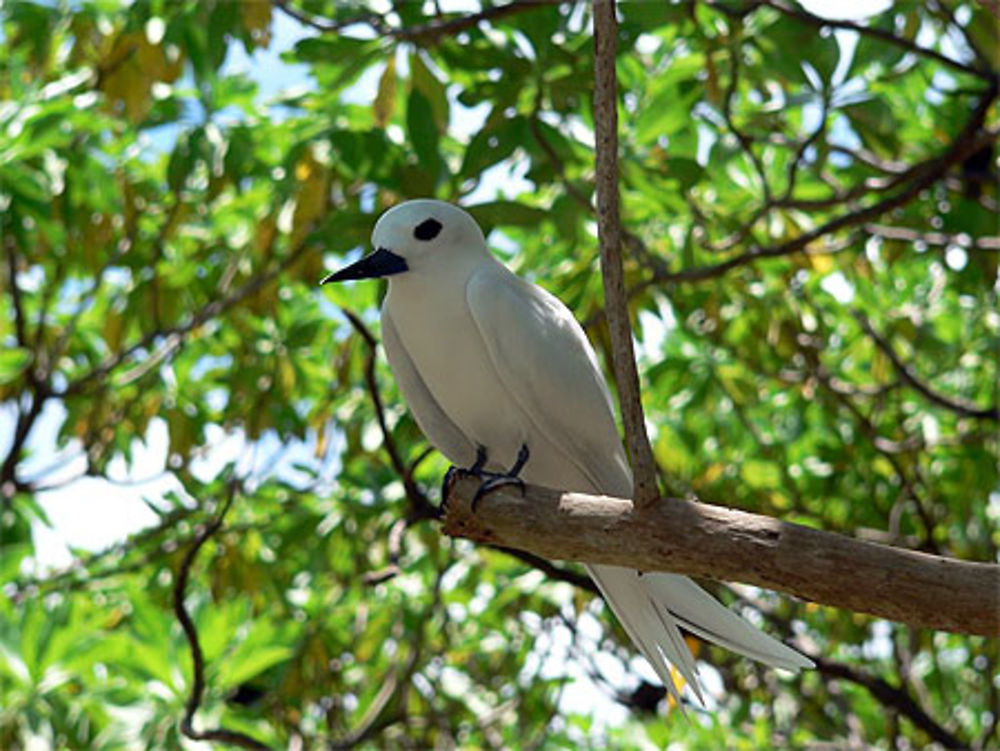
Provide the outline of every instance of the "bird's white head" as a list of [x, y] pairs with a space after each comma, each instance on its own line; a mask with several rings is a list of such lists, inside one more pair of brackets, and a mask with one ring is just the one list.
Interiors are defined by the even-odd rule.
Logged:
[[451, 272], [476, 264], [489, 257], [483, 233], [473, 218], [461, 208], [442, 201], [427, 199], [419, 199], [405, 202], [390, 209], [379, 218], [372, 233], [374, 252], [359, 261], [324, 278], [321, 283], [390, 276], [411, 273], [417, 274], [447, 271]]

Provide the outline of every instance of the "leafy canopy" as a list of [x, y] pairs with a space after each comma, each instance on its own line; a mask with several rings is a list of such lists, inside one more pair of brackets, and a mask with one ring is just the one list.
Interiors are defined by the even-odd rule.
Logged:
[[[593, 215], [592, 43], [587, 2], [525, 3], [441, 13], [437, 4], [243, 0], [8, 2], [1, 9], [5, 52], [0, 59], [0, 215], [4, 261], [0, 322], [2, 550], [0, 747], [24, 748], [33, 737], [57, 749], [176, 748], [194, 680], [189, 642], [172, 610], [178, 573], [189, 572], [184, 598], [199, 636], [205, 685], [194, 729], [222, 726], [273, 746], [628, 747], [679, 741], [693, 748], [801, 747], [822, 741], [901, 749], [937, 743], [996, 748], [998, 642], [908, 628], [743, 589], [722, 598], [823, 661], [820, 670], [789, 678], [701, 645], [723, 688], [713, 714], [684, 720], [638, 680], [630, 644], [599, 601], [572, 583], [577, 570], [444, 539], [426, 518], [446, 463], [429, 450], [368, 339], [380, 291], [374, 283], [319, 291], [317, 279], [363, 247], [377, 213], [406, 197], [431, 196], [466, 203], [514, 268], [564, 299], [608, 361]], [[1000, 542], [997, 464], [997, 25], [984, 3], [903, 2], [863, 21], [832, 25], [785, 0], [766, 2], [626, 3], [620, 8], [621, 182], [627, 274], [656, 459], [668, 488], [831, 530], [967, 559], [996, 561]], [[111, 485], [150, 473], [161, 483], [134, 491], [156, 514], [154, 525], [104, 552], [74, 551], [74, 566], [53, 573], [38, 565], [34, 539], [58, 488], [83, 507]], [[271, 50], [310, 84], [264, 97], [260, 77], [235, 71], [233, 60]], [[585, 673], [631, 709], [609, 721], [566, 701]], [[183, 559], [227, 498], [230, 512], [188, 568]]]

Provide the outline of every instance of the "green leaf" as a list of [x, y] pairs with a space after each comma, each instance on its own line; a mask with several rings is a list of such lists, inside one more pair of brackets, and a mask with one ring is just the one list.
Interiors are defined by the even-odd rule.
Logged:
[[409, 94], [407, 112], [407, 131], [412, 145], [422, 168], [432, 175], [436, 175], [441, 163], [438, 147], [439, 139], [438, 131], [430, 102], [421, 91], [414, 89]]
[[424, 95], [431, 107], [433, 118], [440, 132], [446, 132], [449, 122], [449, 105], [445, 87], [430, 70], [425, 63], [419, 50], [415, 49], [410, 56], [410, 66], [412, 87]]
[[740, 468], [740, 476], [752, 489], [773, 489], [780, 486], [782, 477], [780, 467], [775, 463], [771, 461], [755, 459], [751, 459], [744, 462]]
[[473, 137], [466, 149], [460, 173], [464, 177], [472, 177], [511, 156], [515, 149], [527, 143], [530, 136], [526, 121], [521, 115], [508, 118], [503, 117], [497, 122], [486, 127]]
[[0, 350], [0, 384], [8, 384], [18, 379], [21, 375], [29, 366], [32, 360], [32, 354], [29, 349], [18, 347], [13, 347]]
[[494, 226], [519, 226], [537, 229], [541, 223], [548, 218], [548, 213], [544, 210], [513, 201], [495, 201], [466, 207], [468, 211], [482, 227], [486, 235]]
[[691, 123], [691, 105], [697, 100], [698, 91], [691, 89], [683, 93], [677, 88], [669, 87], [660, 91], [646, 106], [636, 121], [635, 138], [638, 143], [649, 143], [662, 136], [668, 137]]
[[219, 673], [219, 687], [235, 687], [247, 681], [274, 666], [286, 661], [295, 653], [290, 646], [274, 645], [259, 646], [247, 653], [239, 652], [228, 657], [221, 663]]

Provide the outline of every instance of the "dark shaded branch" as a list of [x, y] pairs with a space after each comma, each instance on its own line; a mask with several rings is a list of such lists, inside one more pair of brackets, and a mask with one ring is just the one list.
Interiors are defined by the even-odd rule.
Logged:
[[275, 0], [275, 4], [285, 13], [299, 22], [323, 33], [336, 34], [351, 26], [359, 24], [367, 24], [380, 35], [400, 40], [427, 44], [437, 42], [441, 37], [451, 36], [472, 28], [483, 22], [495, 21], [505, 17], [544, 6], [558, 5], [559, 0], [520, 0], [486, 8], [476, 13], [436, 19], [430, 22], [407, 28], [394, 28], [388, 25], [384, 16], [374, 12], [368, 12], [338, 20], [325, 19], [298, 10], [287, 0]]
[[29, 347], [26, 323], [21, 296], [21, 291], [17, 281], [17, 261], [12, 241], [9, 237], [4, 241], [8, 265], [8, 282], [14, 315], [15, 333], [19, 346], [27, 348]]
[[267, 751], [270, 747], [243, 733], [224, 728], [201, 731], [195, 730], [193, 724], [194, 717], [200, 706], [205, 687], [205, 665], [196, 627], [184, 603], [185, 592], [191, 569], [199, 551], [206, 541], [214, 535], [222, 525], [224, 518], [235, 498], [239, 484], [234, 480], [230, 485], [228, 495], [215, 519], [207, 525], [185, 554], [177, 573], [173, 594], [174, 612], [183, 629], [191, 651], [193, 679], [192, 687], [180, 725], [181, 731], [185, 736], [195, 740], [213, 741], [251, 749]]
[[1000, 252], [1000, 236], [993, 236], [973, 237], [966, 235], [955, 235], [936, 231], [924, 232], [911, 228], [878, 224], [873, 223], [865, 226], [863, 230], [872, 235], [887, 239], [913, 243], [921, 242], [929, 246], [946, 246], [969, 247], [982, 251]]
[[987, 68], [976, 67], [948, 57], [934, 50], [923, 47], [888, 30], [867, 26], [848, 20], [835, 20], [817, 16], [800, 7], [781, 0], [762, 0], [761, 4], [774, 9], [818, 29], [826, 28], [850, 30], [862, 35], [876, 38], [913, 54], [932, 59], [944, 65], [995, 84], [997, 80], [996, 72]]
[[646, 571], [666, 571], [762, 586], [816, 602], [923, 627], [992, 636], [1000, 635], [1000, 565], [962, 561], [886, 546], [738, 510], [677, 499], [666, 499], [639, 512], [630, 500], [580, 494], [528, 486], [524, 498], [500, 490], [480, 499], [474, 513], [470, 503], [480, 485], [476, 479], [460, 478], [449, 495], [443, 532], [489, 545], [519, 548], [545, 558], [610, 564]]
[[868, 675], [856, 670], [848, 665], [830, 660], [818, 654], [807, 655], [816, 663], [816, 669], [825, 676], [851, 682], [864, 687], [882, 706], [896, 711], [907, 718], [936, 742], [949, 749], [968, 748], [968, 743], [961, 741], [927, 714], [924, 710], [903, 687], [894, 686], [880, 677]]
[[479, 12], [445, 20], [439, 20], [426, 24], [409, 28], [388, 31], [394, 38], [407, 41], [432, 42], [444, 36], [450, 36], [471, 28], [485, 21], [495, 21], [504, 17], [546, 6], [557, 5], [560, 0], [520, 0], [510, 3], [488, 7]]
[[399, 563], [403, 536], [409, 525], [408, 518], [400, 518], [395, 521], [391, 527], [388, 537], [388, 544], [389, 564], [381, 569], [364, 573], [361, 578], [362, 583], [368, 586], [374, 586], [394, 578], [400, 573]]
[[585, 574], [569, 569], [558, 566], [547, 559], [526, 551], [502, 546], [491, 545], [490, 547], [513, 557], [541, 571], [551, 579], [568, 583], [578, 588], [596, 595], [600, 594], [593, 580]]
[[357, 315], [346, 308], [340, 308], [342, 312], [365, 342], [368, 348], [364, 369], [366, 386], [373, 403], [377, 420], [383, 439], [383, 445], [390, 458], [391, 465], [402, 481], [411, 508], [410, 521], [438, 517], [438, 510], [414, 481], [412, 468], [408, 467], [404, 461], [386, 421], [385, 410], [378, 385], [375, 370], [375, 359], [377, 348], [377, 342], [374, 336]]
[[960, 133], [943, 153], [916, 166], [912, 171], [912, 179], [897, 192], [867, 207], [846, 211], [812, 230], [779, 245], [754, 247], [744, 253], [717, 264], [690, 268], [675, 272], [654, 272], [653, 277], [637, 287], [636, 292], [656, 283], [700, 281], [721, 276], [731, 270], [762, 259], [786, 256], [803, 251], [813, 242], [825, 236], [846, 228], [869, 223], [886, 213], [910, 202], [922, 191], [942, 178], [948, 169], [996, 138], [997, 132], [982, 129], [987, 114], [997, 95], [997, 86], [992, 84], [983, 95], [972, 115]]
[[147, 348], [160, 338], [166, 340], [159, 351], [150, 354], [150, 358], [158, 362], [179, 346], [180, 340], [193, 330], [226, 311], [277, 278], [303, 255], [309, 245], [303, 239], [276, 267], [249, 280], [239, 288], [226, 296], [208, 303], [182, 323], [166, 329], [160, 329], [150, 332], [139, 341], [110, 357], [97, 367], [69, 382], [63, 391], [53, 394], [59, 398], [82, 392], [93, 383], [99, 381], [141, 349]]
[[274, 0], [274, 5], [287, 15], [300, 23], [323, 33], [334, 34], [338, 33], [344, 29], [359, 24], [367, 24], [381, 34], [387, 29], [382, 15], [372, 12], [367, 12], [335, 21], [318, 17], [307, 13], [295, 8], [289, 0]]
[[597, 218], [606, 313], [612, 345], [613, 361], [623, 422], [634, 474], [635, 498], [640, 507], [653, 504], [658, 498], [656, 468], [646, 431], [627, 306], [621, 250], [622, 242], [618, 200], [618, 169], [616, 47], [618, 27], [614, 0], [596, 0], [593, 4], [594, 22], [595, 71], [594, 114], [595, 119]]
[[854, 311], [854, 317], [880, 350], [887, 356], [898, 372], [902, 380], [930, 401], [963, 417], [996, 420], [1000, 421], [1000, 406], [981, 407], [938, 393], [920, 379], [910, 366], [904, 363], [888, 341], [876, 331], [866, 316], [858, 311]]
[[5, 505], [16, 492], [28, 489], [17, 479], [17, 465], [28, 437], [49, 395], [41, 383], [34, 382], [31, 393], [31, 403], [27, 410], [23, 410], [19, 402], [13, 440], [8, 453], [0, 469], [0, 499]]
[[28, 338], [27, 323], [20, 288], [17, 281], [17, 260], [13, 241], [8, 236], [4, 243], [8, 264], [8, 279], [14, 316], [15, 333], [19, 346], [31, 350], [32, 358], [26, 370], [26, 379], [29, 386], [30, 404], [25, 410], [22, 400], [17, 402], [17, 414], [12, 442], [9, 450], [0, 468], [0, 502], [6, 504], [15, 493], [26, 488], [17, 480], [17, 465], [28, 437], [50, 394], [49, 385], [35, 372], [37, 352], [31, 345]]

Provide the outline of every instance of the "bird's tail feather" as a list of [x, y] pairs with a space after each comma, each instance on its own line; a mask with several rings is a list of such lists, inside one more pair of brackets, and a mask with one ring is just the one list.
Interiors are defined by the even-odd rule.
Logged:
[[680, 706], [678, 689], [672, 677], [668, 663], [674, 666], [703, 703], [696, 664], [679, 630], [679, 625], [705, 639], [750, 658], [773, 666], [791, 670], [812, 667], [813, 663], [807, 658], [762, 632], [725, 607], [691, 580], [684, 576], [661, 573], [640, 574], [633, 569], [604, 565], [589, 565], [587, 569], [629, 636], [642, 652]]

